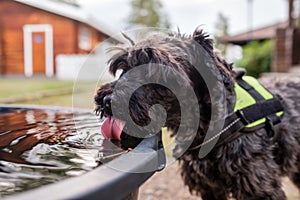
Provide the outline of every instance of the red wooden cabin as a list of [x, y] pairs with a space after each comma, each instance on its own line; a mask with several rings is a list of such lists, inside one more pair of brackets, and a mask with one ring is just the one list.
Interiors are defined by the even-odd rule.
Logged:
[[70, 5], [56, 1], [42, 0], [0, 0], [0, 75], [24, 75], [28, 77], [35, 75], [45, 75], [49, 77], [54, 76], [56, 71], [55, 64], [55, 57], [59, 54], [85, 54], [90, 53], [97, 44], [113, 34], [110, 30], [101, 25], [93, 19], [78, 6]]

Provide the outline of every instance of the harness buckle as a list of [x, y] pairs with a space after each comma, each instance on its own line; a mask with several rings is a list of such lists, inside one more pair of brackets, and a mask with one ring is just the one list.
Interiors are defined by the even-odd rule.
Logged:
[[266, 124], [265, 128], [269, 137], [272, 138], [273, 142], [276, 142], [278, 135], [278, 131], [275, 130], [275, 124], [279, 123], [281, 121], [279, 117], [275, 116], [277, 117], [268, 116], [267, 118], [266, 116]]
[[242, 111], [244, 110], [237, 110], [236, 113], [239, 118], [240, 118], [244, 125], [246, 125], [250, 124], [250, 123], [245, 116], [244, 112]]

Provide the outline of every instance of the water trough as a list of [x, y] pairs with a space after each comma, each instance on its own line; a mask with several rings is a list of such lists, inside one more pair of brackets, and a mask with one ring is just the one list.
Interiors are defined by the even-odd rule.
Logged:
[[[24, 200], [41, 199], [45, 200], [60, 199], [131, 199], [137, 199], [138, 195], [138, 188], [157, 171], [163, 169], [165, 165], [165, 157], [161, 139], [161, 133], [145, 139], [135, 148], [131, 151], [120, 156], [82, 175], [69, 178], [53, 183], [45, 185], [19, 193], [6, 196], [4, 199], [11, 200]], [[40, 107], [14, 106], [0, 105], [0, 116], [12, 110], [33, 110], [38, 111], [45, 110], [49, 110], [56, 113], [66, 109], [64, 108]], [[87, 112], [87, 110], [70, 110], [74, 113]]]

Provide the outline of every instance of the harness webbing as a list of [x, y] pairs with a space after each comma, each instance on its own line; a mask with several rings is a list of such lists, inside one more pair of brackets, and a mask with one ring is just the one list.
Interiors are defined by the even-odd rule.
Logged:
[[264, 98], [258, 91], [254, 89], [254, 87], [249, 84], [242, 78], [238, 78], [237, 80], [236, 78], [236, 81], [238, 84], [240, 86], [250, 94], [254, 99], [258, 101], [260, 100], [264, 100]]
[[[269, 128], [276, 124], [280, 123], [283, 112], [283, 107], [280, 101], [275, 97], [255, 79], [253, 77], [245, 76], [236, 78], [237, 87], [241, 87], [244, 91], [236, 91], [236, 93], [241, 93], [236, 98], [249, 98], [247, 99], [238, 99], [235, 101], [245, 101], [238, 105], [236, 104], [235, 108], [233, 113], [226, 117], [225, 121], [224, 128], [233, 121], [237, 119], [242, 119], [233, 126], [222, 134], [219, 139], [217, 145], [219, 145], [232, 140], [240, 136], [242, 132], [248, 132], [257, 130], [264, 127]], [[249, 94], [252, 97], [244, 97]], [[244, 103], [246, 105], [240, 105]], [[271, 125], [267, 124], [271, 122]]]
[[[246, 113], [245, 115], [248, 119], [248, 123], [245, 128], [250, 128], [255, 127], [266, 122], [266, 117], [272, 117], [272, 119], [276, 119], [275, 122], [276, 123], [280, 121], [280, 116], [283, 115], [283, 109], [280, 102], [275, 98], [271, 92], [270, 92], [259, 83], [255, 78], [247, 76], [242, 76], [244, 77], [237, 78], [236, 81], [238, 84], [240, 86], [249, 94], [255, 103], [254, 102], [252, 106], [249, 105], [242, 108], [235, 108], [234, 112], [242, 112], [244, 108]], [[249, 120], [252, 118], [256, 119], [258, 120]], [[237, 98], [243, 98], [238, 96], [237, 96]]]
[[226, 143], [235, 139], [245, 132], [255, 131], [261, 128], [266, 128], [268, 132], [273, 132], [273, 126], [281, 122], [281, 118], [284, 110], [282, 105], [280, 101], [270, 92], [259, 83], [255, 78], [247, 76], [243, 76], [243, 75], [236, 77], [236, 83], [235, 87], [236, 97], [236, 104], [233, 112], [226, 117], [224, 125], [222, 130], [213, 137], [196, 146], [190, 149], [195, 149], [205, 145], [213, 140], [218, 139], [216, 146]]
[[280, 102], [275, 98], [272, 99], [263, 101], [250, 106], [243, 109], [239, 110], [236, 112], [237, 114], [242, 120], [245, 125], [247, 125], [266, 117], [268, 117], [282, 111], [284, 109], [283, 108]]

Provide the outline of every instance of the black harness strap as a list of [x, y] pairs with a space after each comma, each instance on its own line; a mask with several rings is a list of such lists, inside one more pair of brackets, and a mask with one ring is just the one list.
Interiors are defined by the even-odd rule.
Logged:
[[284, 110], [281, 104], [278, 99], [274, 98], [245, 108], [237, 111], [228, 116], [225, 120], [224, 128], [223, 129], [227, 127], [231, 122], [239, 118], [241, 120], [236, 123], [224, 132], [219, 138], [216, 146], [219, 146], [223, 144], [238, 138], [243, 132], [250, 132], [254, 130], [250, 128], [249, 130], [245, 129], [244, 131], [245, 126], [263, 118], [266, 118], [266, 122], [262, 124], [255, 127], [255, 130], [264, 127], [272, 129], [274, 125], [280, 123], [281, 118], [274, 113], [280, 112]]
[[[251, 132], [260, 128], [265, 127], [268, 132], [274, 133], [273, 126], [281, 122], [281, 118], [275, 114], [284, 110], [280, 101], [275, 97], [266, 101], [263, 96], [258, 92], [250, 85], [239, 76], [236, 80], [239, 85], [244, 89], [256, 100], [255, 104], [239, 110], [235, 112], [228, 116], [225, 120], [224, 129], [233, 121], [237, 119], [242, 119], [236, 123], [225, 131], [220, 137], [216, 145], [217, 146], [221, 145], [229, 141], [231, 141], [237, 138], [244, 132]], [[244, 128], [248, 125], [263, 118], [266, 118], [266, 122], [256, 126], [253, 128]]]
[[263, 118], [277, 114], [274, 114], [284, 110], [281, 104], [278, 99], [274, 98], [273, 99], [265, 100], [261, 102], [257, 102], [256, 104], [250, 106], [243, 109], [239, 110], [236, 112], [237, 114], [242, 120], [245, 125], [245, 126]]
[[[223, 144], [233, 140], [239, 137], [241, 133], [239, 131], [245, 127], [244, 122], [243, 124], [242, 120], [240, 120], [232, 126], [223, 133], [222, 134], [218, 139], [218, 141], [215, 146], [219, 146]], [[227, 117], [225, 121], [224, 126], [225, 127], [229, 126], [230, 122], [235, 120], [239, 118], [236, 113], [233, 113]]]
[[[249, 124], [256, 121], [262, 118], [267, 117], [272, 120], [273, 125], [274, 125], [280, 122], [280, 118], [275, 114], [278, 112], [283, 111], [283, 108], [280, 102], [275, 98], [274, 98], [270, 100], [265, 100], [264, 97], [249, 84], [240, 77], [239, 76], [236, 80], [237, 83], [244, 89], [255, 99], [256, 103], [255, 105], [249, 107], [242, 110], [238, 111], [238, 113], [243, 120], [247, 120], [245, 122]], [[244, 112], [244, 114], [242, 113], [240, 112]], [[259, 105], [262, 104], [264, 105]]]
[[[253, 97], [256, 103], [252, 105], [236, 111], [227, 116], [222, 130], [213, 137], [196, 146], [190, 148], [191, 150], [201, 148], [199, 147], [204, 146], [213, 140], [218, 139], [216, 147], [229, 142], [237, 138], [241, 135], [246, 132], [251, 132], [257, 130], [261, 128], [266, 128], [268, 135], [274, 139], [276, 137], [274, 129], [274, 125], [275, 125], [281, 122], [281, 117], [276, 114], [280, 112], [285, 110], [284, 109], [281, 103], [274, 95], [272, 99], [266, 100], [259, 92], [255, 90], [252, 86], [242, 79], [242, 76], [245, 74], [241, 71], [236, 78], [236, 82]], [[264, 118], [265, 118], [265, 122], [260, 124], [253, 127], [246, 127], [246, 126]]]
[[236, 78], [236, 81], [238, 84], [239, 85], [244, 89], [257, 101], [264, 100], [263, 96], [252, 87], [252, 86], [242, 79], [242, 77], [238, 77], [240, 78]]

